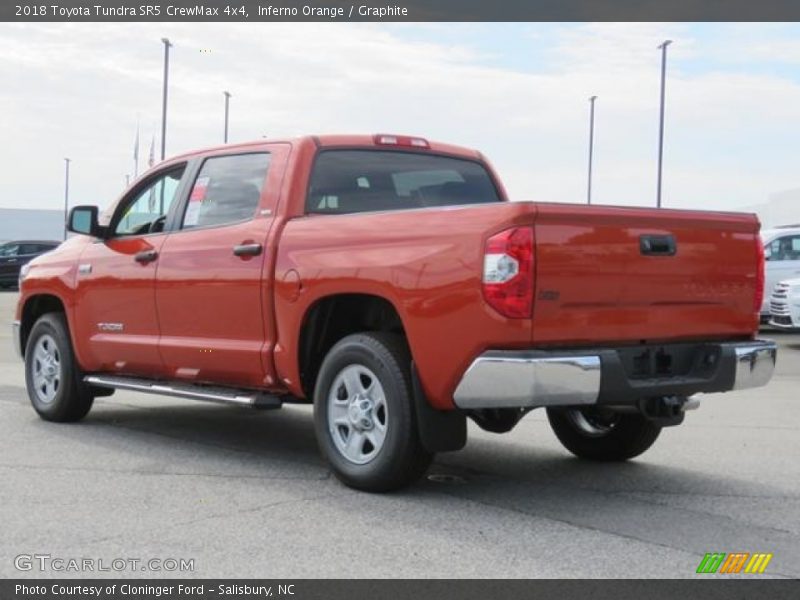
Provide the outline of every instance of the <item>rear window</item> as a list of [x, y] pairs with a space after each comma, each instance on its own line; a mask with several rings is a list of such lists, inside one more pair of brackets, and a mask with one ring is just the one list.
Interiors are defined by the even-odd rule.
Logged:
[[320, 153], [314, 166], [306, 206], [307, 213], [338, 214], [485, 203], [500, 201], [495, 185], [485, 168], [477, 162], [435, 155], [404, 152], [361, 150], [328, 150]]

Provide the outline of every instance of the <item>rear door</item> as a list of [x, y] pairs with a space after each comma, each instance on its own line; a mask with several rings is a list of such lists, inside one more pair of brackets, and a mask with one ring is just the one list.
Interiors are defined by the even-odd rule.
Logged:
[[161, 330], [160, 349], [170, 378], [253, 387], [269, 387], [275, 382], [271, 356], [275, 334], [272, 322], [272, 286], [268, 268], [274, 258], [274, 249], [266, 245], [280, 196], [280, 184], [289, 146], [277, 144], [246, 153], [211, 156], [204, 159], [191, 185], [191, 190], [179, 216], [177, 229], [170, 234], [161, 250], [155, 294]]
[[21, 243], [19, 252], [20, 258], [19, 262], [20, 266], [29, 262], [34, 258], [43, 253], [52, 249], [53, 247], [34, 242]]
[[87, 370], [158, 376], [163, 367], [158, 351], [159, 330], [155, 302], [155, 275], [160, 252], [167, 234], [163, 231], [166, 219], [183, 189], [182, 181], [186, 165], [182, 164], [163, 169], [139, 184], [119, 202], [109, 225], [109, 238], [87, 244], [80, 258], [77, 273], [74, 319], [77, 339], [86, 345], [84, 352]]
[[7, 285], [11, 283], [15, 283], [17, 279], [19, 271], [19, 263], [20, 259], [19, 252], [20, 248], [19, 244], [14, 243], [10, 243], [0, 246], [0, 284]]

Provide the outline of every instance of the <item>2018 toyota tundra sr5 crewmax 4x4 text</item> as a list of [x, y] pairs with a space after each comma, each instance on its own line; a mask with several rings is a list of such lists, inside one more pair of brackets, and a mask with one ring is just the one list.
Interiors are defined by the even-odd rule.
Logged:
[[219, 147], [171, 158], [144, 174], [100, 217], [95, 206], [74, 207], [69, 218], [69, 230], [79, 234], [24, 268], [13, 336], [24, 359], [30, 400], [42, 419], [73, 422], [87, 415], [94, 398], [122, 389], [268, 408], [288, 402], [313, 403], [317, 442], [335, 474], [348, 486], [381, 492], [409, 484], [424, 473], [435, 453], [460, 449], [466, 442], [466, 417], [492, 432], [509, 432], [529, 410], [544, 408], [560, 442], [578, 457], [611, 462], [636, 457], [653, 444], [663, 427], [679, 424], [699, 393], [724, 392], [766, 385], [773, 373], [777, 346], [755, 339], [764, 289], [764, 256], [754, 215], [508, 201], [500, 180], [479, 152], [413, 137], [352, 135], [311, 137]]

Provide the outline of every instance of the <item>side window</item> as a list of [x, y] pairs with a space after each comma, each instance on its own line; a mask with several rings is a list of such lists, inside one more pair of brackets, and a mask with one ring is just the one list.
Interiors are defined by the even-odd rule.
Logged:
[[769, 261], [795, 261], [800, 260], [800, 235], [794, 235], [781, 237], [769, 243], [765, 249], [765, 253]]
[[16, 244], [8, 244], [0, 247], [0, 257], [10, 257], [18, 255], [19, 246]]
[[193, 186], [182, 222], [182, 229], [217, 226], [248, 220], [253, 218], [258, 207], [262, 190], [267, 174], [270, 162], [270, 153], [252, 153], [208, 158], [204, 163]]
[[30, 255], [35, 254], [39, 252], [39, 245], [35, 244], [22, 244], [20, 246], [19, 255]]
[[173, 202], [185, 168], [182, 166], [165, 173], [160, 176], [126, 203], [114, 229], [114, 235], [119, 236], [138, 235], [163, 231], [164, 220]]

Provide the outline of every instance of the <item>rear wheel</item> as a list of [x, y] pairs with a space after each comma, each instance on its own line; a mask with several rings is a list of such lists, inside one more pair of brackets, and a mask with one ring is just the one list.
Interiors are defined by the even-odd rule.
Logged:
[[549, 421], [558, 439], [567, 450], [581, 458], [600, 461], [623, 461], [642, 454], [653, 444], [660, 434], [661, 428], [641, 415], [634, 413], [616, 413], [603, 408], [591, 407], [576, 409], [548, 409], [547, 413]]
[[28, 338], [25, 354], [25, 369], [27, 390], [32, 405], [41, 418], [50, 421], [63, 422], [78, 421], [90, 411], [93, 401], [93, 397], [89, 389], [80, 379], [80, 374], [76, 364], [64, 315], [60, 313], [48, 313], [39, 318], [34, 325]]
[[322, 452], [338, 478], [348, 486], [367, 491], [378, 492], [390, 491], [410, 484], [423, 474], [434, 456], [424, 449], [419, 438], [411, 391], [410, 366], [411, 360], [403, 337], [382, 333], [364, 333], [345, 337], [331, 349], [320, 368], [314, 395], [316, 435]]

